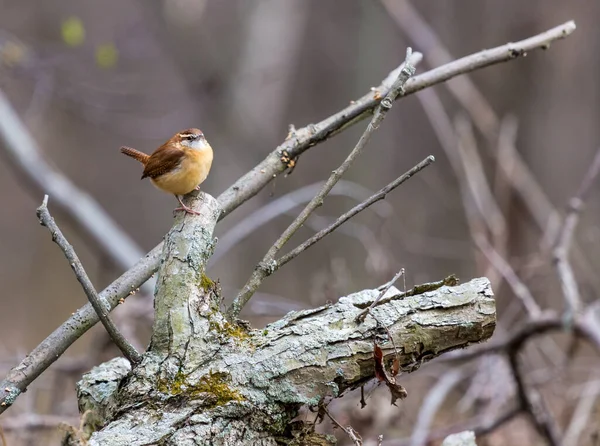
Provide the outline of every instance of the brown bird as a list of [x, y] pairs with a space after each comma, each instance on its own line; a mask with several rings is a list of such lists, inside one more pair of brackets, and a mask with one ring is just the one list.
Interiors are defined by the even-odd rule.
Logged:
[[208, 176], [213, 158], [213, 151], [200, 129], [192, 128], [187, 130], [177, 133], [157, 149], [150, 155], [129, 147], [121, 147], [121, 152], [135, 159], [144, 165], [142, 179], [148, 177], [157, 188], [175, 195], [181, 206], [174, 210], [182, 210], [188, 213], [195, 214], [199, 213], [185, 205], [179, 195], [184, 195], [194, 190], [199, 190], [199, 186]]

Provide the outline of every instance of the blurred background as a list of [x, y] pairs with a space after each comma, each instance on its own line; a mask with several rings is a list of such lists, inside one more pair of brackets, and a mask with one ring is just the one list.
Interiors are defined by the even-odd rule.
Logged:
[[[595, 155], [600, 137], [600, 30], [597, 25], [600, 3], [594, 1], [528, 0], [367, 1], [271, 0], [44, 1], [0, 0], [0, 87], [27, 126], [46, 161], [89, 195], [130, 239], [130, 257], [153, 249], [170, 227], [176, 201], [139, 178], [142, 166], [118, 152], [122, 144], [150, 153], [177, 131], [199, 126], [216, 152], [212, 171], [202, 190], [217, 196], [285, 139], [290, 123], [299, 128], [326, 118], [375, 87], [403, 60], [407, 45], [425, 54], [417, 74], [444, 63], [440, 43], [453, 58], [525, 38], [572, 19], [578, 26], [572, 37], [520, 59], [474, 72], [469, 77], [490, 109], [441, 85], [399, 101], [336, 192], [293, 240], [292, 247], [426, 157], [434, 154], [436, 162], [378, 204], [302, 255], [265, 282], [243, 315], [259, 328], [291, 310], [317, 306], [351, 292], [381, 285], [403, 267], [407, 273], [397, 288], [441, 279], [454, 272], [463, 282], [484, 274], [492, 279], [498, 302], [499, 333], [504, 333], [526, 317], [521, 305], [473, 241], [476, 233], [484, 233], [527, 285], [541, 307], [562, 310], [564, 304], [546, 240], [553, 237], [554, 208], [562, 213]], [[4, 374], [87, 300], [64, 258], [34, 216], [43, 196], [0, 146], [0, 370]], [[323, 181], [351, 150], [366, 125], [364, 121], [305, 153], [291, 176], [282, 175], [216, 227], [220, 243], [208, 274], [220, 280], [226, 300], [232, 298], [275, 239], [300, 210], [275, 204], [278, 216], [258, 224], [252, 214], [296, 191], [292, 198], [306, 203], [315, 192], [300, 189]], [[60, 433], [57, 422], [79, 423], [73, 384], [90, 367], [116, 355], [99, 326], [87, 333], [3, 415], [9, 445], [57, 444]], [[351, 395], [336, 403], [334, 412], [372, 444], [380, 433], [389, 445], [409, 436], [424, 398], [445, 368], [434, 364], [406, 377], [409, 398], [395, 408], [384, 388], [372, 390], [366, 409], [360, 410], [359, 396]], [[577, 366], [555, 372], [566, 341], [557, 336], [541, 355], [528, 357], [539, 383], [560, 426], [567, 426], [581, 391], [581, 382], [594, 380], [591, 353], [579, 348]], [[509, 374], [473, 389], [469, 378], [452, 387], [432, 426], [450, 426], [491, 404], [501, 405], [513, 392]], [[52, 195], [49, 207], [99, 290], [125, 271], [126, 260], [119, 261], [59, 207], [54, 208]], [[595, 300], [600, 282], [597, 276], [600, 242], [598, 184], [594, 185], [577, 231], [576, 274], [584, 301]], [[116, 311], [118, 321], [144, 347], [152, 314], [151, 301], [143, 290]], [[492, 224], [470, 211], [465, 170], [482, 172], [497, 205]], [[483, 437], [480, 444], [545, 444], [521, 416]], [[510, 166], [504, 175], [493, 152], [513, 161], [516, 149], [543, 195], [530, 188], [515, 192], [510, 186]], [[598, 426], [590, 422], [576, 444], [595, 444]], [[481, 378], [481, 366], [464, 368], [465, 377]], [[350, 441], [336, 430], [341, 445]], [[494, 361], [496, 374], [504, 368]], [[327, 422], [318, 429], [332, 431]]]

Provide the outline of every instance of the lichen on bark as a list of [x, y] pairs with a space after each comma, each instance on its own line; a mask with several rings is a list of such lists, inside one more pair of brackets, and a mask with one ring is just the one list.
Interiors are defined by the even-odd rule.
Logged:
[[[214, 246], [212, 234], [219, 212], [215, 199], [201, 193], [194, 199], [201, 216], [179, 216], [166, 238], [155, 298], [155, 320], [151, 344], [141, 363], [127, 374], [113, 373], [113, 382], [101, 384], [112, 391], [105, 398], [85, 399], [86, 408], [96, 414], [88, 446], [121, 445], [255, 445], [300, 444], [312, 434], [310, 428], [292, 421], [303, 405], [316, 406], [326, 397], [336, 397], [375, 378], [373, 351], [375, 341], [382, 349], [386, 364], [396, 357], [395, 344], [401, 369], [408, 373], [441, 353], [487, 339], [495, 328], [495, 305], [488, 279], [476, 279], [459, 286], [424, 287], [421, 292], [405, 297], [395, 287], [389, 290], [382, 305], [375, 307], [362, 323], [356, 322], [356, 316], [377, 297], [378, 290], [366, 290], [341, 298], [335, 304], [289, 314], [263, 329], [253, 330], [227, 322], [219, 310], [219, 298], [212, 281], [206, 277], [205, 266]], [[97, 374], [123, 364], [118, 360], [93, 370], [80, 383], [80, 395], [97, 394]], [[313, 440], [327, 445], [330, 438], [314, 434]]]

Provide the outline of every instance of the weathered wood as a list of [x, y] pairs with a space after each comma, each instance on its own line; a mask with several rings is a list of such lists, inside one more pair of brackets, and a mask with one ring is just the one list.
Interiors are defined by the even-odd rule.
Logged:
[[[336, 304], [289, 314], [259, 331], [228, 323], [219, 311], [219, 297], [215, 285], [203, 272], [213, 248], [212, 232], [218, 217], [218, 206], [212, 197], [200, 193], [195, 207], [202, 212], [201, 216], [180, 216], [166, 238], [156, 292], [154, 330], [151, 345], [141, 364], [127, 374], [128, 366], [118, 359], [94, 369], [79, 383], [80, 408], [92, 411], [95, 431], [89, 440], [88, 446], [184, 445], [274, 445], [280, 442], [291, 444], [298, 440], [298, 429], [290, 430], [290, 423], [302, 405], [316, 406], [325, 397], [336, 397], [375, 378], [373, 350], [375, 341], [382, 348], [387, 366], [396, 355], [388, 331], [396, 347], [402, 372], [414, 371], [423, 363], [447, 351], [485, 340], [492, 335], [495, 325], [495, 304], [488, 279], [480, 278], [458, 286], [424, 287], [427, 291], [404, 297], [393, 287], [361, 324], [354, 318], [379, 295], [377, 290], [366, 290], [340, 298]], [[111, 383], [107, 381], [107, 369], [115, 369]], [[331, 440], [320, 435], [320, 444], [331, 444]]]

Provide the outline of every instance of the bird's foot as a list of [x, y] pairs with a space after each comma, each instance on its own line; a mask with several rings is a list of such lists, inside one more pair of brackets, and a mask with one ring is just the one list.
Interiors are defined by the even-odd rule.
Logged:
[[174, 208], [174, 212], [177, 211], [183, 211], [189, 214], [196, 215], [201, 215], [201, 213], [188, 207], [189, 206], [182, 205], [182, 206], [175, 209]]
[[194, 190], [199, 191], [200, 191], [200, 185], [197, 185], [194, 189]]

